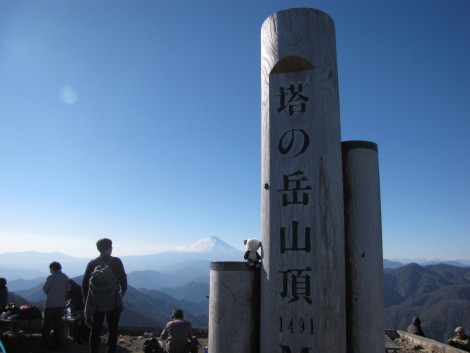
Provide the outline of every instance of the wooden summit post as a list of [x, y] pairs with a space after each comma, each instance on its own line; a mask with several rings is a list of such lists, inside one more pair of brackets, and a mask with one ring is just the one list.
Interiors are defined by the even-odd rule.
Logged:
[[273, 14], [263, 24], [261, 34], [262, 92], [262, 237], [264, 256], [261, 274], [261, 292], [260, 353], [345, 353], [346, 347], [344, 225], [342, 171], [338, 86], [334, 24], [330, 17], [323, 12], [312, 9], [290, 9]]
[[348, 353], [379, 353], [384, 352], [384, 291], [380, 190], [378, 159], [378, 149], [376, 144], [368, 141], [348, 141], [342, 143], [343, 157], [343, 169], [346, 247], [347, 301], [347, 321]]
[[209, 336], [208, 343], [209, 351], [215, 353], [259, 353], [259, 316], [260, 270], [249, 267], [245, 262], [211, 262], [210, 277], [209, 326]]

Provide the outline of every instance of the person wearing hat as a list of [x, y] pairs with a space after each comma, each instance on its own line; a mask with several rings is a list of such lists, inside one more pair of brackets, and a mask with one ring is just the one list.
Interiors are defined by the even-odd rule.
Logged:
[[469, 336], [465, 334], [463, 327], [458, 326], [455, 330], [457, 334], [457, 336], [450, 338], [447, 342], [448, 345], [452, 346], [465, 351], [470, 352], [470, 338]]

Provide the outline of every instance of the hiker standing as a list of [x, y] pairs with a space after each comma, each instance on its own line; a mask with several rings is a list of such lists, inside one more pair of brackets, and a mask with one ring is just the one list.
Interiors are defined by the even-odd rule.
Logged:
[[100, 333], [105, 317], [107, 322], [108, 330], [107, 349], [107, 353], [114, 353], [116, 350], [118, 335], [117, 331], [118, 329], [120, 314], [123, 310], [122, 299], [127, 289], [127, 277], [121, 260], [117, 257], [110, 256], [113, 248], [111, 239], [103, 238], [96, 242], [97, 248], [101, 255], [88, 263], [83, 279], [82, 286], [83, 295], [85, 302], [85, 314], [86, 318], [91, 320], [91, 329], [89, 343], [90, 353], [98, 353], [101, 341]]
[[60, 349], [63, 345], [63, 331], [64, 329], [62, 319], [65, 307], [65, 300], [67, 288], [68, 278], [62, 271], [61, 263], [53, 261], [49, 266], [51, 275], [48, 276], [42, 290], [47, 296], [44, 307], [44, 311], [42, 327], [42, 340], [41, 345], [43, 349], [48, 349], [50, 343], [50, 332], [53, 328], [52, 345], [51, 349]]

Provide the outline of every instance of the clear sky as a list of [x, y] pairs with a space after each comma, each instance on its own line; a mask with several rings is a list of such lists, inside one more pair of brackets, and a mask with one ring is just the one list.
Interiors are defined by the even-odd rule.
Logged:
[[323, 10], [335, 20], [338, 58], [342, 140], [368, 140], [378, 143], [382, 199], [383, 245], [385, 258], [470, 258], [470, 161], [469, 157], [470, 107], [470, 0], [373, 0], [367, 1], [235, 0], [0, 0], [0, 253], [14, 251], [58, 251], [81, 258], [96, 255], [95, 239], [105, 236], [113, 238], [116, 255], [149, 254], [188, 245], [206, 236], [215, 236], [240, 249], [246, 237], [260, 237], [260, 111], [260, 31], [263, 21], [276, 11], [294, 7], [309, 7]]

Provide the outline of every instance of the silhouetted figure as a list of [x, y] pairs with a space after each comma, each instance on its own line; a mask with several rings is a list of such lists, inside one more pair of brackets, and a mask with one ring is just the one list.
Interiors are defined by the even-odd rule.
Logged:
[[6, 286], [7, 282], [6, 278], [0, 277], [0, 313], [4, 311], [8, 303], [8, 287]]
[[424, 337], [425, 337], [425, 335], [421, 327], [421, 319], [420, 321], [419, 317], [413, 317], [411, 324], [411, 325], [408, 326], [407, 331], [409, 333], [410, 333]]
[[71, 308], [72, 314], [82, 315], [84, 310], [84, 302], [83, 297], [82, 290], [81, 286], [71, 279], [69, 279], [67, 287], [67, 294], [66, 298], [67, 302], [67, 306]]
[[91, 319], [91, 330], [89, 342], [90, 353], [98, 353], [101, 341], [100, 333], [105, 317], [108, 325], [107, 353], [112, 353], [116, 352], [120, 314], [123, 310], [122, 298], [127, 290], [127, 276], [125, 272], [123, 264], [120, 258], [111, 256], [112, 250], [112, 242], [109, 238], [98, 239], [96, 245], [100, 256], [90, 261], [87, 266], [83, 279], [82, 285], [83, 297], [86, 298], [85, 311], [85, 315], [87, 319]]

